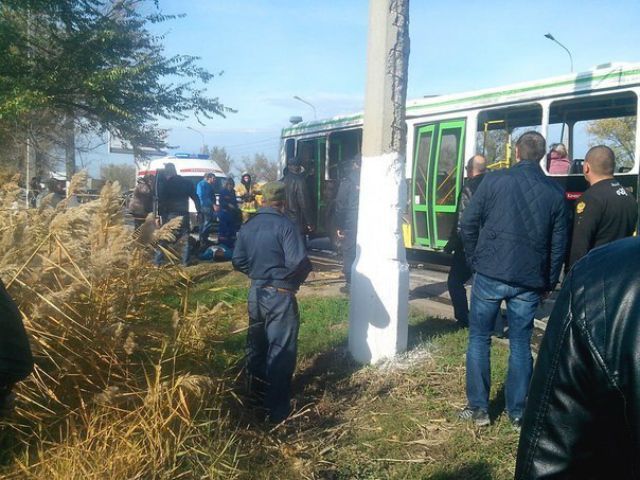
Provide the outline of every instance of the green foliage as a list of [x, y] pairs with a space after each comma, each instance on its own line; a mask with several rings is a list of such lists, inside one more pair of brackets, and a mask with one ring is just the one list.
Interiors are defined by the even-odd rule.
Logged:
[[210, 150], [209, 145], [205, 145], [202, 149], [202, 153], [209, 155], [211, 159], [217, 163], [224, 172], [228, 175], [233, 167], [233, 160], [224, 147], [213, 146]]
[[230, 111], [216, 99], [206, 96], [203, 85], [215, 76], [197, 65], [197, 57], [183, 55], [165, 56], [161, 37], [149, 32], [149, 25], [176, 18], [161, 14], [155, 1], [152, 6], [138, 0], [6, 0], [0, 5], [0, 57], [2, 61], [0, 72], [0, 129], [21, 124], [40, 123], [39, 128], [58, 127], [65, 116], [76, 118], [76, 128], [82, 131], [100, 133], [108, 131], [128, 141], [138, 153], [141, 146], [164, 147], [164, 130], [159, 127], [158, 119], [185, 119], [188, 111], [200, 118], [209, 118]]
[[100, 172], [102, 179], [113, 182], [117, 180], [124, 191], [133, 189], [135, 185], [135, 177], [136, 171], [134, 166], [123, 164], [109, 164], [101, 166]]
[[277, 180], [279, 171], [277, 162], [271, 161], [267, 158], [267, 156], [261, 153], [256, 153], [253, 158], [245, 155], [242, 159], [242, 170], [250, 173], [257, 182], [268, 182]]
[[629, 168], [633, 166], [635, 145], [636, 116], [611, 118], [592, 121], [587, 125], [586, 130], [590, 137], [590, 146], [601, 144], [609, 146], [615, 153], [617, 167]]

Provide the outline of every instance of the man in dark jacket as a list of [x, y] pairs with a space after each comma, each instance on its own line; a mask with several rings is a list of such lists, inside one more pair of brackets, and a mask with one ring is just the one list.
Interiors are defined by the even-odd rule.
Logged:
[[545, 139], [538, 132], [531, 131], [521, 135], [516, 144], [516, 165], [508, 169], [487, 174], [464, 212], [461, 223], [461, 235], [469, 265], [476, 271], [472, 289], [466, 380], [468, 405], [461, 414], [461, 418], [472, 420], [478, 425], [489, 425], [488, 409], [490, 385], [490, 347], [492, 327], [501, 302], [506, 301], [510, 348], [509, 366], [505, 388], [507, 413], [515, 426], [520, 424], [525, 405], [526, 394], [532, 370], [532, 360], [530, 344], [534, 316], [541, 297], [554, 289], [558, 281], [567, 245], [567, 213], [562, 188], [545, 176], [539, 164], [546, 151]]
[[284, 182], [286, 190], [286, 214], [298, 227], [300, 232], [304, 235], [313, 230], [313, 221], [311, 203], [306, 180], [300, 157], [295, 157], [289, 160], [286, 173], [282, 180]]
[[[179, 230], [175, 233], [177, 242], [182, 236], [186, 236], [181, 259], [183, 265], [187, 266], [190, 255], [190, 246], [189, 237], [190, 230], [189, 207], [189, 199], [192, 199], [199, 214], [201, 210], [199, 199], [191, 182], [178, 174], [173, 163], [166, 163], [163, 174], [163, 178], [159, 178], [157, 183], [158, 207], [158, 213], [163, 223], [166, 223], [175, 218], [179, 217], [182, 219]], [[155, 262], [158, 265], [162, 265], [164, 258], [162, 248], [167, 248], [168, 242], [159, 242], [160, 248], [156, 253]]]
[[638, 207], [636, 201], [618, 181], [614, 179], [615, 163], [615, 154], [608, 146], [600, 145], [590, 149], [585, 158], [583, 166], [583, 173], [591, 187], [576, 201], [572, 241], [570, 253], [570, 267], [591, 249], [634, 234], [638, 217]]
[[235, 269], [248, 275], [251, 280], [248, 300], [249, 328], [247, 335], [247, 367], [250, 395], [259, 398], [263, 396], [263, 405], [270, 421], [277, 422], [283, 421], [290, 413], [290, 386], [296, 363], [299, 314], [295, 294], [312, 269], [299, 229], [284, 214], [286, 206], [285, 185], [281, 182], [270, 182], [263, 187], [263, 198], [266, 206], [260, 209], [257, 214], [244, 224], [238, 235], [232, 260]]
[[463, 244], [459, 236], [460, 220], [465, 209], [483, 179], [486, 172], [486, 158], [478, 153], [469, 159], [466, 166], [467, 178], [459, 198], [455, 219], [448, 241], [444, 248], [445, 253], [453, 253], [452, 265], [447, 280], [448, 291], [453, 305], [456, 322], [461, 327], [468, 327], [468, 305], [465, 284], [472, 276], [472, 272], [467, 264]]
[[628, 238], [594, 249], [572, 268], [555, 303], [539, 353], [529, 392], [518, 451], [515, 478], [519, 480], [550, 479], [640, 479], [640, 349], [640, 238]]
[[342, 240], [343, 266], [343, 271], [345, 278], [346, 285], [340, 289], [344, 294], [349, 291], [351, 280], [351, 269], [356, 257], [357, 224], [358, 216], [359, 194], [361, 156], [357, 155], [351, 162], [352, 168], [348, 175], [340, 182], [335, 205], [335, 222], [337, 230], [337, 236]]
[[2, 332], [0, 339], [0, 417], [6, 416], [11, 412], [14, 395], [12, 391], [14, 384], [26, 378], [31, 372], [33, 368], [33, 359], [29, 343], [18, 307], [5, 289], [4, 285], [0, 280], [0, 328]]

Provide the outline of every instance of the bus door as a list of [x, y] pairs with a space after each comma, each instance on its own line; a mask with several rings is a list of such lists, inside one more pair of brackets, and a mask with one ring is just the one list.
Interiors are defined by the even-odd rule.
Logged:
[[446, 244], [455, 220], [455, 213], [462, 180], [462, 162], [464, 151], [465, 120], [453, 120], [423, 126], [418, 129], [412, 176], [412, 212], [414, 241], [417, 246], [432, 248], [441, 248]]

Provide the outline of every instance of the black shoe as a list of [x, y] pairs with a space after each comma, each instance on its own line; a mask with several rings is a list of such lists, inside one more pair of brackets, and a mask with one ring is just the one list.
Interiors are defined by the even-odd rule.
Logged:
[[474, 408], [467, 406], [459, 413], [458, 418], [464, 421], [473, 421], [476, 426], [481, 427], [490, 426], [490, 419], [487, 410], [479, 408]]
[[455, 323], [457, 328], [461, 329], [465, 329], [469, 327], [468, 321], [464, 321], [456, 320], [456, 322]]

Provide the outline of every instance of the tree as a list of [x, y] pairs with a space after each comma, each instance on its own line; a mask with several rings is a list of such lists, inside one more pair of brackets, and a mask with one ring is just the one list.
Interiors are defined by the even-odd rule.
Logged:
[[100, 167], [101, 179], [113, 182], [118, 181], [123, 191], [134, 189], [135, 185], [136, 170], [133, 165], [121, 164], [107, 164]]
[[274, 181], [278, 179], [279, 168], [277, 163], [268, 159], [263, 153], [256, 153], [253, 158], [245, 155], [242, 159], [243, 166], [242, 170], [250, 173], [255, 180], [261, 182], [265, 182]]
[[165, 148], [165, 131], [158, 124], [159, 119], [185, 119], [188, 112], [193, 112], [200, 121], [232, 110], [205, 94], [203, 85], [212, 79], [215, 75], [197, 66], [197, 57], [181, 55], [165, 56], [161, 37], [150, 33], [148, 26], [176, 18], [161, 14], [156, 0], [4, 0], [0, 5], [0, 57], [2, 61], [0, 72], [0, 130], [19, 133], [14, 140], [24, 142], [26, 134], [37, 137], [45, 132], [57, 132], [57, 139], [64, 139], [71, 121], [76, 131], [102, 134], [108, 131], [131, 144], [137, 156], [144, 156], [141, 147]]
[[628, 116], [630, 117], [611, 118], [591, 121], [587, 126], [586, 130], [590, 137], [590, 146], [601, 144], [609, 146], [615, 152], [617, 168], [632, 168], [634, 161], [636, 121], [636, 116]]
[[233, 160], [224, 147], [220, 147], [214, 146], [210, 148], [205, 144], [201, 150], [202, 153], [209, 155], [210, 159], [216, 162], [221, 169], [228, 175], [233, 167]]

